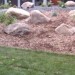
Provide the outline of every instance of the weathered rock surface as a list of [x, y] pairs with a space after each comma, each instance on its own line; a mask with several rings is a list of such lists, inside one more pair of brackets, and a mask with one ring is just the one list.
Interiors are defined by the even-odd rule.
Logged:
[[31, 15], [30, 14], [29, 12], [22, 9], [16, 8], [10, 7], [12, 8], [9, 8], [6, 12], [6, 14], [13, 16], [17, 16], [15, 17], [20, 18], [22, 19], [23, 18], [27, 18]]
[[23, 23], [16, 23], [14, 24], [8, 25], [4, 30], [5, 33], [13, 35], [23, 35], [29, 33], [31, 32], [29, 31], [31, 31], [29, 26], [27, 24]]
[[26, 18], [26, 21], [32, 23], [36, 24], [41, 23], [45, 23], [50, 21], [50, 18], [46, 16], [38, 10], [33, 10], [32, 12], [31, 10], [30, 16], [27, 20]]
[[24, 9], [28, 9], [34, 7], [34, 3], [30, 2], [25, 2], [20, 6]]
[[64, 24], [62, 24], [55, 29], [56, 33], [61, 34], [67, 35], [71, 35], [75, 33], [75, 27], [73, 27], [63, 23]]
[[71, 17], [75, 17], [75, 10], [71, 10], [69, 13], [70, 18]]
[[65, 4], [65, 5], [70, 7], [71, 6], [75, 6], [75, 2], [73, 1], [67, 1]]

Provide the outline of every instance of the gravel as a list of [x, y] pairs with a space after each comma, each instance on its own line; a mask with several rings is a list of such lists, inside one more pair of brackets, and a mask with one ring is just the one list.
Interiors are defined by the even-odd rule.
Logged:
[[55, 10], [74, 10], [75, 8], [75, 7], [70, 7], [62, 8], [58, 6], [45, 7], [37, 6], [33, 7], [35, 8], [30, 8], [29, 11], [34, 10], [46, 11]]
[[6, 9], [0, 9], [0, 13], [5, 12], [8, 10]]
[[[55, 52], [62, 53], [66, 53], [75, 54], [75, 35], [70, 36], [66, 36], [57, 34], [56, 35], [55, 28], [59, 26], [60, 24], [65, 23], [69, 25], [75, 26], [75, 19], [71, 19], [68, 15], [68, 14], [69, 10], [74, 9], [75, 9], [75, 6], [74, 8], [72, 7], [65, 8], [60, 8], [60, 10], [58, 8], [60, 7], [54, 6], [59, 10], [57, 11], [58, 15], [59, 16], [51, 17], [52, 22], [41, 24], [36, 25], [32, 24], [29, 25], [32, 27], [33, 32], [27, 35], [21, 36], [23, 37], [19, 36], [14, 36], [8, 35], [2, 32], [3, 26], [4, 25], [0, 24], [0, 46], [6, 46], [13, 47], [26, 48], [36, 50], [50, 51]], [[46, 16], [50, 17], [51, 15], [50, 13], [52, 9], [50, 6], [49, 8], [47, 7], [43, 8], [45, 7], [37, 7], [33, 8], [32, 8], [28, 11], [33, 10], [36, 8], [40, 10], [43, 11], [41, 10], [45, 11], [43, 12]], [[23, 20], [21, 21], [20, 19], [20, 22], [25, 23], [25, 20]], [[55, 9], [54, 7], [53, 9]], [[66, 11], [67, 9], [68, 11]], [[62, 12], [61, 10], [62, 9]]]
[[[75, 8], [75, 7], [70, 7], [62, 8], [58, 6], [45, 7], [37, 6], [33, 7], [35, 8], [31, 8], [28, 10], [26, 11], [36, 10], [45, 11], [58, 10], [74, 10]], [[0, 9], [0, 12], [4, 12], [8, 9]]]

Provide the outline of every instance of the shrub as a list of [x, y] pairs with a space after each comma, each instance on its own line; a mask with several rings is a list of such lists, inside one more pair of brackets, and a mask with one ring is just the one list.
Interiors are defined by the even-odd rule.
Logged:
[[47, 3], [48, 7], [52, 6], [54, 4], [51, 2], [49, 2]]
[[12, 0], [8, 0], [10, 1], [6, 4], [2, 4], [0, 5], [0, 9], [6, 9], [12, 6], [11, 1]]
[[65, 3], [61, 1], [58, 1], [58, 5], [63, 8], [66, 8]]
[[3, 4], [5, 5], [1, 4], [0, 7], [0, 9], [6, 9], [10, 7], [10, 5], [8, 4]]
[[42, 3], [41, 6], [43, 7], [47, 6], [46, 5]]
[[0, 22], [5, 24], [8, 25], [14, 23], [16, 20], [16, 18], [11, 16], [6, 15], [3, 13], [1, 13], [0, 16]]
[[52, 16], [57, 16], [58, 15], [57, 12], [53, 11], [52, 14]]
[[[49, 2], [47, 3], [48, 7], [52, 6], [54, 4], [51, 2]], [[42, 3], [41, 6], [43, 7], [47, 6], [46, 5]]]

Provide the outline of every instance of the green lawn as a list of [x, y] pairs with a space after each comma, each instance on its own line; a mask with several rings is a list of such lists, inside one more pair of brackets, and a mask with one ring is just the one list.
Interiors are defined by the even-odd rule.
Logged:
[[0, 47], [0, 75], [75, 75], [75, 56], [64, 55], [60, 55], [56, 54], [43, 52], [29, 51], [21, 49], [16, 49], [12, 48], [14, 49], [10, 48]]

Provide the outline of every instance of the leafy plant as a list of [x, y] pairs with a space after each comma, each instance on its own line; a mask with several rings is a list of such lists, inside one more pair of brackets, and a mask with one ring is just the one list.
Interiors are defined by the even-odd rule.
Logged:
[[47, 6], [46, 5], [42, 3], [41, 6], [43, 7]]
[[12, 0], [8, 0], [10, 1], [6, 4], [2, 4], [0, 5], [0, 9], [6, 9], [12, 6], [11, 1]]
[[63, 8], [66, 8], [65, 3], [61, 1], [58, 1], [58, 5]]
[[8, 5], [9, 3], [9, 6], [13, 5], [11, 4], [11, 0], [9, 0]]
[[55, 12], [52, 12], [52, 16], [57, 16], [57, 12], [53, 11]]
[[17, 20], [16, 19], [15, 17], [9, 16], [3, 13], [1, 13], [0, 16], [0, 22], [5, 24], [8, 25], [13, 23]]
[[51, 2], [49, 2], [47, 3], [48, 7], [52, 6], [54, 4]]
[[5, 17], [4, 13], [0, 13], [0, 22], [3, 23], [5, 21]]
[[0, 7], [0, 9], [4, 9], [5, 7], [5, 9], [10, 7], [10, 5], [8, 4], [3, 4], [5, 5], [1, 4]]

